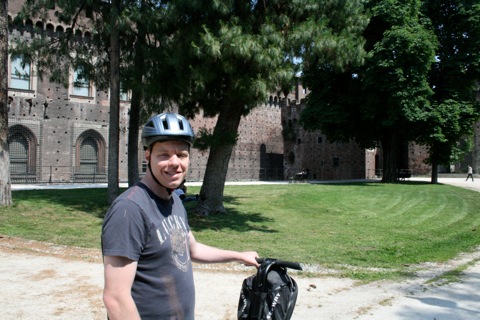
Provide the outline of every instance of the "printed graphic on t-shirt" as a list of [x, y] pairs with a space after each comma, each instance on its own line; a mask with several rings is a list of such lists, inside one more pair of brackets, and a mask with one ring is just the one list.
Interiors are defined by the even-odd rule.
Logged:
[[160, 245], [163, 245], [167, 239], [170, 239], [171, 247], [172, 253], [171, 251], [172, 258], [177, 268], [184, 272], [188, 271], [190, 259], [188, 247], [188, 234], [186, 225], [182, 217], [174, 216], [169, 216], [161, 223], [161, 228], [157, 229], [157, 236], [160, 242]]
[[184, 230], [177, 229], [173, 229], [171, 234], [172, 250], [172, 257], [175, 262], [176, 266], [181, 270], [185, 272], [188, 270], [189, 255], [187, 239], [187, 235]]

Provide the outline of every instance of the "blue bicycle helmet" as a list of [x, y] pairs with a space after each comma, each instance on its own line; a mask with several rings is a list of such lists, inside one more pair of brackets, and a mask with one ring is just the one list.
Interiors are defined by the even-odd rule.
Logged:
[[167, 112], [156, 115], [150, 118], [146, 123], [143, 129], [142, 136], [142, 142], [144, 147], [147, 148], [155, 142], [160, 141], [167, 141], [176, 140], [185, 142], [192, 146], [195, 136], [191, 127], [188, 121], [184, 116], [174, 113]]

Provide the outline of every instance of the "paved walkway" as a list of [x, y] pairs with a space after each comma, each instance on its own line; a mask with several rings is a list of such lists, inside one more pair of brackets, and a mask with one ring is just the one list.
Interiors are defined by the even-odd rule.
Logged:
[[[69, 183], [67, 184], [12, 184], [12, 190], [24, 190], [57, 189], [95, 188], [105, 188], [109, 185], [105, 183], [81, 183], [73, 184]], [[438, 181], [442, 184], [448, 184], [480, 191], [480, 177], [473, 182], [470, 180], [467, 181], [463, 178], [439, 178]], [[288, 184], [288, 181], [227, 181], [225, 185], [258, 185], [281, 184]], [[353, 179], [351, 180], [312, 180], [308, 183], [319, 184], [343, 183], [350, 182], [363, 182], [367, 181], [378, 182], [381, 180], [371, 179]], [[406, 181], [419, 181], [430, 182], [430, 177], [414, 177]], [[195, 182], [187, 182], [187, 186], [201, 186], [202, 182], [193, 181]], [[120, 183], [120, 187], [124, 188], [128, 187], [128, 183]]]
[[[480, 191], [480, 177], [476, 177], [474, 181], [470, 179], [467, 181], [465, 181], [465, 178], [439, 178], [438, 181], [439, 183], [452, 185], [469, 189]], [[409, 180], [416, 181], [422, 181], [429, 182], [431, 178], [419, 178], [415, 177]]]

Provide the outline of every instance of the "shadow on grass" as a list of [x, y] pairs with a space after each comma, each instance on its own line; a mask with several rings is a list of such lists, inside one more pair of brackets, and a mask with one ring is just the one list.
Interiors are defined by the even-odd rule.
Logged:
[[[84, 212], [98, 218], [103, 219], [109, 207], [107, 203], [107, 188], [96, 188], [94, 189], [74, 189], [52, 190], [31, 190], [13, 191], [13, 200], [17, 203], [38, 203], [40, 207], [46, 204], [57, 205], [62, 207], [67, 211], [75, 211]], [[197, 230], [218, 230], [231, 229], [239, 232], [254, 231], [269, 233], [273, 233], [278, 232], [272, 228], [273, 220], [265, 217], [260, 213], [254, 213], [240, 212], [231, 207], [238, 205], [238, 197], [224, 196], [224, 203], [227, 210], [227, 214], [215, 215], [211, 215], [207, 217], [202, 217], [195, 214], [195, 210], [196, 202], [185, 203], [185, 206], [189, 215], [189, 222], [192, 227]], [[120, 193], [126, 190], [121, 188]]]
[[[31, 190], [13, 191], [12, 195], [14, 203], [28, 202], [31, 203], [49, 203], [53, 205], [58, 205], [63, 207], [67, 210], [74, 210], [84, 212], [99, 218], [103, 219], [105, 214], [108, 209], [107, 196], [107, 188], [96, 188], [94, 189], [74, 189], [52, 190]], [[122, 188], [120, 192], [125, 191]]]
[[[428, 185], [435, 185], [429, 182], [425, 181], [411, 181], [408, 180], [404, 181], [398, 181], [390, 184], [395, 185], [411, 185], [415, 186]], [[438, 183], [437, 185], [442, 185], [444, 184]]]
[[189, 223], [191, 227], [197, 231], [206, 230], [231, 230], [239, 232], [244, 232], [253, 231], [267, 233], [276, 233], [279, 231], [272, 227], [274, 224], [274, 220], [270, 218], [267, 218], [260, 213], [242, 212], [230, 207], [238, 202], [238, 197], [226, 196], [224, 198], [224, 203], [227, 213], [225, 214], [214, 214], [207, 217], [197, 215], [195, 212], [196, 202], [192, 203], [192, 202], [185, 204], [188, 214]]
[[317, 185], [336, 186], [352, 186], [371, 187], [376, 187], [380, 185], [380, 182], [352, 182], [346, 181], [344, 182], [340, 181], [338, 182], [329, 182], [321, 183], [323, 182], [317, 183], [312, 183], [313, 185]]

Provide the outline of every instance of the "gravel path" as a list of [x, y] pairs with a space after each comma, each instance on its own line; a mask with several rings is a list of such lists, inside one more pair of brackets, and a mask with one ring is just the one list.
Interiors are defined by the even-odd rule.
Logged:
[[[459, 320], [480, 319], [480, 249], [473, 253], [465, 254], [445, 264], [433, 264], [425, 265], [425, 271], [418, 273], [416, 277], [400, 283], [384, 281], [361, 285], [352, 280], [331, 277], [303, 278], [291, 271], [299, 286], [299, 296], [295, 309], [293, 319], [329, 319], [333, 320], [346, 319], [400, 319]], [[106, 319], [106, 314], [102, 302], [103, 271], [99, 252], [78, 248], [65, 247], [14, 238], [2, 237], [0, 241], [0, 295], [2, 320], [34, 319], [39, 320], [67, 319], [72, 320]], [[256, 270], [240, 270], [236, 265], [228, 264], [204, 267], [197, 265], [194, 272], [197, 290], [197, 303], [196, 308], [197, 320], [228, 319], [236, 319], [236, 310], [241, 282]], [[476, 262], [465, 271], [457, 283], [445, 284], [440, 281], [427, 283], [432, 279], [453, 268], [472, 262]]]

